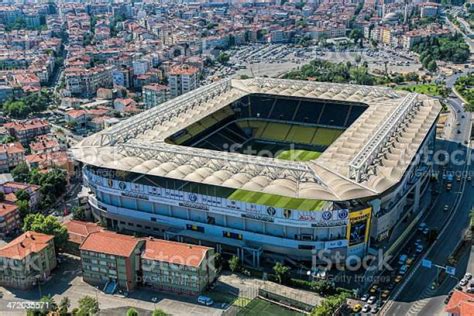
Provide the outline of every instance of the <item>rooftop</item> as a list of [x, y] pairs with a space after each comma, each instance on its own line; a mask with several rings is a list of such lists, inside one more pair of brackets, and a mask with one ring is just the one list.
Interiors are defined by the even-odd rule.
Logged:
[[78, 220], [69, 220], [63, 223], [66, 228], [68, 232], [69, 236], [69, 241], [79, 244], [83, 242], [86, 237], [90, 234], [94, 232], [101, 231], [104, 229], [96, 223], [80, 221]]
[[159, 261], [195, 267], [199, 267], [202, 261], [206, 257], [206, 252], [212, 249], [212, 248], [201, 246], [156, 239], [150, 238], [146, 240], [144, 252], [142, 254], [142, 258], [146, 259]]
[[0, 257], [20, 260], [34, 253], [38, 253], [47, 247], [49, 243], [54, 237], [49, 235], [44, 234], [31, 231], [28, 231], [18, 237], [6, 245], [0, 248]]
[[95, 252], [102, 253], [124, 257], [129, 257], [137, 247], [140, 241], [140, 240], [134, 237], [130, 236], [107, 231], [97, 231], [89, 234], [88, 236], [80, 246], [80, 250], [90, 251]]
[[[84, 139], [73, 150], [76, 159], [94, 166], [176, 179], [249, 191], [302, 199], [342, 201], [378, 195], [399, 182], [437, 119], [441, 106], [437, 100], [427, 96], [379, 87], [261, 78], [245, 80], [228, 79], [195, 90], [117, 124], [110, 128]], [[225, 152], [175, 145], [164, 142], [167, 138], [201, 120], [207, 116], [250, 94], [264, 94], [360, 103], [368, 107], [317, 159], [305, 161], [289, 161]]]

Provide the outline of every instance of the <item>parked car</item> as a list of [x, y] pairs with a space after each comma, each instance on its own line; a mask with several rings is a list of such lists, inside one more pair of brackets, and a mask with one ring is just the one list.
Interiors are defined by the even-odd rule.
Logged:
[[206, 296], [201, 295], [201, 296], [198, 297], [197, 302], [202, 305], [209, 306], [213, 305], [214, 303], [212, 299]]
[[363, 313], [367, 313], [370, 312], [371, 308], [369, 304], [367, 304], [363, 306], [362, 311]]

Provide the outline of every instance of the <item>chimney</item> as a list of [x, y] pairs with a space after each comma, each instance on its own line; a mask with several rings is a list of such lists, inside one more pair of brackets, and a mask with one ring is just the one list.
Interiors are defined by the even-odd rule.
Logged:
[[23, 248], [25, 248], [24, 244], [22, 243], [24, 242], [20, 242], [20, 246]]

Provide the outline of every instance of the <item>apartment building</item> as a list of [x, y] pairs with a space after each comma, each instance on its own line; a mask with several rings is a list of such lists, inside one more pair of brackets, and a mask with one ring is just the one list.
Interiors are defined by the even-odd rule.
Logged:
[[180, 65], [172, 67], [171, 68], [168, 74], [168, 88], [169, 86], [171, 96], [175, 97], [183, 94], [193, 90], [197, 88], [199, 83], [198, 84], [199, 69], [195, 67], [185, 64]]
[[155, 106], [164, 102], [168, 99], [169, 95], [169, 89], [167, 86], [159, 84], [148, 84], [150, 85], [145, 85], [142, 90], [144, 103], [146, 109], [149, 109]]
[[151, 238], [146, 240], [145, 247], [141, 257], [141, 265], [144, 285], [157, 289], [180, 294], [196, 295], [206, 288], [209, 284], [213, 282], [216, 276], [216, 271], [214, 265], [214, 248], [156, 239]]
[[34, 141], [30, 143], [30, 147], [32, 154], [44, 154], [49, 153], [56, 152], [61, 150], [61, 146], [56, 138], [47, 135], [43, 135], [38, 137]]
[[91, 97], [95, 95], [97, 90], [100, 88], [112, 88], [113, 82], [112, 72], [114, 68], [113, 66], [97, 66], [89, 69], [83, 68], [67, 68], [65, 71], [65, 76], [66, 86], [72, 95], [79, 95], [87, 97]]
[[25, 161], [25, 150], [23, 146], [18, 141], [13, 143], [1, 144], [0, 147], [0, 172], [7, 172], [16, 166], [21, 162]]
[[104, 229], [96, 223], [80, 221], [78, 220], [68, 220], [63, 223], [63, 226], [67, 229], [68, 233], [68, 245], [67, 250], [75, 254], [79, 254], [79, 248], [80, 246], [90, 234], [98, 231], [102, 231]]
[[4, 127], [7, 129], [11, 136], [16, 137], [20, 141], [22, 145], [28, 145], [28, 143], [38, 136], [48, 134], [50, 131], [50, 127], [49, 123], [45, 120], [39, 119], [34, 119], [27, 121], [20, 121], [12, 122], [4, 124]]
[[30, 196], [29, 205], [32, 209], [36, 209], [40, 200], [41, 196], [39, 189], [40, 189], [40, 186], [33, 184], [24, 183], [16, 182], [9, 181], [2, 184], [0, 184], [0, 192], [3, 192], [5, 195], [18, 192], [19, 190], [23, 190], [27, 192]]
[[39, 281], [46, 279], [57, 264], [54, 243], [54, 236], [28, 231], [23, 234], [4, 246], [0, 248], [0, 285], [17, 288], [25, 290], [30, 288]]
[[89, 234], [79, 248], [81, 257], [83, 276], [84, 281], [96, 285], [105, 285], [104, 290], [108, 293], [113, 293], [118, 286], [128, 291], [133, 290], [137, 284], [137, 272], [139, 269], [140, 249], [145, 241], [134, 237], [107, 231], [98, 231]]
[[14, 204], [6, 203], [1, 202], [0, 205], [0, 236], [3, 237], [13, 233], [21, 228], [20, 215], [18, 207]]

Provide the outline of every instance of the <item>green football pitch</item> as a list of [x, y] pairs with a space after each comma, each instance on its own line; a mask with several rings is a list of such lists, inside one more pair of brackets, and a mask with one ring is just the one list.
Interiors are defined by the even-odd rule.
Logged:
[[304, 315], [304, 314], [293, 311], [272, 303], [266, 301], [258, 298], [256, 298], [246, 305], [246, 307], [239, 311], [238, 316], [295, 316]]
[[279, 153], [276, 158], [279, 159], [285, 160], [300, 161], [307, 161], [317, 159], [321, 154], [322, 153], [316, 151], [298, 150], [286, 150]]

